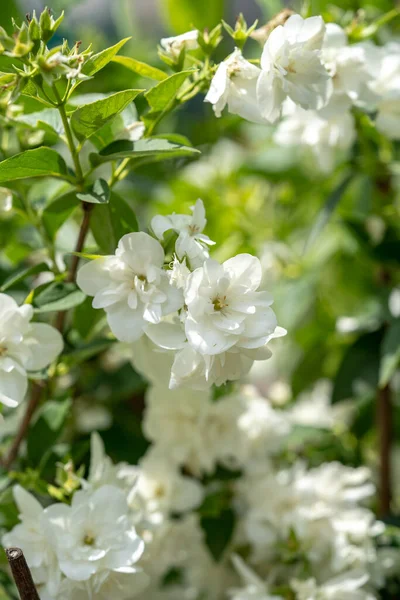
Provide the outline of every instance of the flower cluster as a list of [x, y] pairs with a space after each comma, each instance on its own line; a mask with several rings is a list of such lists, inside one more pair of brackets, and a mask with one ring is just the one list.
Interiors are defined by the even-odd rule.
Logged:
[[[139, 351], [134, 351], [134, 364], [136, 355], [143, 356], [145, 341], [147, 337], [159, 351], [165, 351], [165, 361], [170, 361], [170, 388], [186, 384], [193, 387], [205, 388], [237, 379], [250, 370], [253, 361], [269, 358], [271, 354], [267, 345], [270, 340], [285, 334], [285, 330], [277, 326], [276, 316], [271, 308], [272, 298], [269, 293], [260, 290], [262, 272], [260, 260], [248, 254], [240, 254], [221, 264], [210, 258], [208, 248], [213, 242], [203, 233], [206, 223], [204, 205], [199, 199], [194, 207], [192, 216], [184, 215], [157, 216], [152, 219], [151, 228], [158, 240], [144, 232], [127, 234], [120, 240], [115, 255], [97, 258], [83, 266], [79, 271], [77, 281], [82, 291], [93, 297], [93, 307], [106, 310], [108, 323], [114, 335], [121, 341], [133, 343], [141, 341]], [[171, 242], [175, 238], [172, 263], [166, 260], [165, 249]]]
[[205, 100], [213, 105], [214, 113], [219, 117], [226, 105], [229, 112], [255, 123], [276, 123], [282, 117], [275, 134], [276, 143], [286, 146], [300, 146], [309, 150], [322, 171], [330, 171], [334, 167], [338, 151], [347, 151], [353, 145], [356, 135], [355, 119], [352, 110], [353, 106], [375, 117], [376, 128], [390, 139], [400, 139], [399, 95], [400, 91], [400, 44], [391, 41], [384, 46], [377, 46], [370, 42], [350, 44], [346, 32], [339, 25], [332, 23], [325, 24], [321, 17], [304, 18], [294, 13], [283, 24], [279, 24], [269, 32], [258, 65], [246, 60], [238, 48], [223, 62], [218, 66]]
[[[291, 410], [277, 409], [252, 386], [247, 385], [236, 392], [213, 400], [209, 393], [151, 387], [146, 397], [145, 434], [152, 443], [137, 466], [111, 463], [99, 434], [92, 434], [90, 468], [86, 479], [77, 479], [81, 488], [73, 494], [71, 506], [57, 502], [44, 509], [33, 496], [17, 486], [13, 489], [22, 522], [4, 537], [3, 544], [22, 546], [42, 597], [48, 600], [63, 600], [113, 597], [121, 600], [132, 597], [162, 600], [177, 598], [223, 600], [228, 597], [237, 600], [284, 600], [290, 596], [299, 600], [353, 598], [369, 600], [382, 583], [384, 568], [374, 540], [384, 527], [364, 504], [375, 490], [368, 469], [347, 467], [336, 461], [310, 468], [305, 461], [288, 458], [284, 452], [294, 428]], [[229, 519], [230, 531], [219, 550], [212, 543], [212, 535], [226, 536], [224, 518]], [[211, 516], [211, 530], [206, 525]], [[216, 475], [222, 468], [224, 477]]]
[[0, 403], [10, 407], [16, 407], [24, 398], [28, 385], [28, 373], [44, 370], [61, 353], [63, 346], [63, 340], [61, 334], [53, 327], [45, 323], [30, 323], [33, 316], [33, 307], [29, 304], [25, 304], [19, 307], [13, 298], [5, 294], [0, 294]]

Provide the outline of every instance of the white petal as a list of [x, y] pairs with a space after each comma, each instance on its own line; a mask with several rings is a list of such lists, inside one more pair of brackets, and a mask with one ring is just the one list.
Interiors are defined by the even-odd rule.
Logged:
[[156, 215], [151, 221], [151, 228], [154, 233], [158, 239], [162, 239], [165, 232], [173, 228], [173, 225], [170, 218], [168, 216]]
[[142, 310], [132, 310], [124, 300], [112, 306], [107, 309], [107, 320], [112, 332], [118, 340], [125, 342], [132, 342], [137, 340], [143, 335], [143, 328], [145, 323]]
[[62, 352], [63, 346], [63, 336], [53, 327], [44, 323], [31, 323], [31, 329], [30, 336], [27, 342], [32, 353], [26, 366], [28, 371], [36, 371], [46, 367]]
[[225, 271], [229, 272], [230, 277], [232, 284], [237, 285], [249, 290], [255, 291], [260, 285], [262, 277], [262, 268], [259, 259], [249, 254], [240, 254], [222, 263]]
[[173, 323], [163, 322], [156, 325], [149, 324], [145, 329], [145, 332], [152, 342], [164, 349], [175, 350], [183, 348], [186, 342], [186, 337], [184, 329], [180, 323]]
[[77, 275], [77, 283], [78, 285], [84, 293], [90, 296], [95, 296], [98, 292], [110, 285], [110, 279], [109, 272], [107, 268], [108, 257], [103, 258], [95, 259], [87, 263], [80, 268]]
[[15, 407], [24, 399], [28, 386], [26, 374], [21, 373], [19, 369], [15, 368], [7, 372], [1, 369], [0, 370], [0, 403], [10, 407]]
[[22, 519], [38, 519], [43, 512], [43, 508], [36, 498], [32, 494], [28, 492], [20, 485], [16, 485], [13, 489], [13, 493], [15, 501], [19, 510]]
[[121, 257], [124, 261], [127, 264], [133, 269], [135, 273], [142, 274], [146, 274], [146, 269], [150, 264], [162, 268], [164, 261], [164, 252], [162, 247], [159, 242], [149, 235], [143, 232], [135, 232], [122, 237], [118, 244], [117, 255]]
[[197, 323], [188, 317], [185, 323], [185, 330], [187, 338], [191, 346], [197, 351], [205, 355], [213, 355], [222, 353], [232, 347], [236, 341], [235, 336], [229, 336], [215, 328], [211, 327], [208, 322]]

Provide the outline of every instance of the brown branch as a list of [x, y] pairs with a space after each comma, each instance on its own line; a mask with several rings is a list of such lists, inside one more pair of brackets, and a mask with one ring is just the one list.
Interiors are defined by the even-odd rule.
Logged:
[[[84, 214], [79, 233], [75, 248], [76, 253], [81, 253], [83, 249], [90, 225], [90, 216], [93, 205], [88, 203], [83, 202], [82, 206]], [[73, 282], [75, 281], [79, 263], [79, 257], [75, 254], [72, 257], [71, 263], [67, 279], [68, 282]], [[62, 311], [57, 314], [55, 325], [56, 329], [62, 333], [64, 329], [66, 315], [66, 311]]]
[[30, 570], [27, 564], [23, 553], [20, 548], [6, 548], [6, 554], [14, 579], [20, 595], [21, 600], [40, 600], [39, 596], [32, 578]]
[[41, 397], [43, 388], [41, 384], [37, 382], [33, 383], [31, 395], [27, 405], [25, 414], [19, 426], [19, 428], [6, 457], [2, 461], [2, 466], [7, 470], [9, 470], [18, 454], [20, 446], [27, 433], [32, 418], [35, 411], [39, 404]]
[[379, 498], [379, 515], [382, 517], [387, 516], [391, 512], [392, 489], [391, 449], [392, 441], [392, 408], [390, 388], [388, 384], [382, 389], [378, 390], [377, 399], [377, 424], [379, 443], [380, 473]]

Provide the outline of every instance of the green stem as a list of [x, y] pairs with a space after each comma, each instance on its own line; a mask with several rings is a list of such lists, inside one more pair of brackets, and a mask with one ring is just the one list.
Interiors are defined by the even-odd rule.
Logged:
[[68, 145], [72, 158], [75, 167], [77, 182], [77, 187], [83, 188], [84, 178], [82, 168], [80, 163], [79, 154], [76, 148], [70, 125], [67, 114], [65, 108], [65, 104], [61, 98], [56, 87], [54, 85], [53, 90], [55, 95], [57, 99], [57, 106], [63, 123]]

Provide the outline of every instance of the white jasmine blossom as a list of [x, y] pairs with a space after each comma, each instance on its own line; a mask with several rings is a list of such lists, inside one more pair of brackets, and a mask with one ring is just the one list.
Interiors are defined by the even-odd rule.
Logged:
[[11, 407], [17, 406], [24, 398], [28, 384], [28, 373], [44, 369], [61, 353], [63, 346], [63, 339], [59, 332], [50, 325], [43, 323], [32, 323], [33, 307], [27, 304], [19, 307], [13, 298], [5, 294], [0, 294], [0, 402]]
[[267, 123], [258, 104], [256, 91], [257, 87], [257, 82], [261, 72], [260, 68], [247, 61], [243, 56], [240, 50], [237, 47], [234, 52], [224, 61], [219, 65], [215, 74], [212, 80], [210, 88], [204, 100], [212, 104], [214, 112], [217, 117], [221, 116], [223, 110], [227, 106], [230, 113], [238, 115], [247, 120], [257, 123]]
[[79, 491], [74, 494], [71, 506], [64, 504], [55, 504], [46, 509], [47, 518], [49, 525], [49, 533], [54, 536], [57, 557], [60, 569], [67, 578], [76, 581], [87, 581], [94, 575], [103, 571], [111, 571], [122, 568], [132, 568], [131, 574], [134, 578], [136, 571], [133, 565], [139, 560], [144, 548], [143, 542], [131, 524], [128, 514], [128, 506], [126, 496], [119, 488], [109, 485], [104, 485], [94, 491]]
[[298, 14], [290, 16], [284, 25], [280, 25], [272, 31], [264, 47], [261, 59], [261, 66], [262, 70], [257, 83], [257, 97], [261, 113], [264, 118], [273, 123], [278, 119], [281, 113], [283, 101], [288, 97], [295, 103], [305, 109], [318, 109], [325, 105], [332, 91], [331, 81], [328, 73], [322, 63], [320, 53], [325, 30], [325, 25], [321, 17], [311, 17], [305, 20]]
[[210, 259], [205, 262], [203, 266], [197, 269], [189, 276], [184, 295], [187, 312], [185, 323], [185, 331], [187, 339], [192, 348], [201, 354], [211, 356], [223, 353], [233, 348], [251, 350], [262, 348], [274, 337], [277, 327], [276, 317], [270, 306], [274, 300], [267, 292], [258, 291], [262, 276], [261, 264], [258, 259], [248, 254], [241, 254], [220, 264]]
[[198, 40], [199, 30], [192, 30], [179, 35], [174, 37], [164, 38], [161, 39], [160, 44], [165, 53], [169, 55], [174, 58], [178, 57], [183, 49], [189, 50], [194, 50], [199, 47]]
[[174, 214], [167, 216], [156, 215], [151, 222], [151, 227], [158, 239], [162, 240], [166, 232], [172, 230], [178, 234], [175, 246], [176, 256], [182, 261], [186, 256], [192, 268], [200, 267], [205, 259], [209, 257], [208, 246], [216, 244], [210, 238], [202, 233], [205, 227], [207, 222], [205, 215], [204, 204], [200, 198], [192, 208], [192, 216], [179, 214]]
[[182, 293], [171, 284], [166, 273], [162, 268], [164, 263], [164, 252], [160, 244], [145, 232], [126, 234], [119, 242], [115, 255], [99, 258], [87, 263], [78, 271], [77, 284], [87, 294], [94, 297], [93, 304], [94, 308], [105, 308], [109, 325], [113, 333], [119, 340], [131, 342], [140, 339], [148, 323], [159, 323], [162, 317], [179, 309], [183, 303]]

